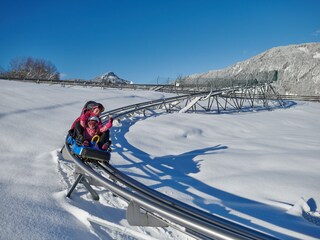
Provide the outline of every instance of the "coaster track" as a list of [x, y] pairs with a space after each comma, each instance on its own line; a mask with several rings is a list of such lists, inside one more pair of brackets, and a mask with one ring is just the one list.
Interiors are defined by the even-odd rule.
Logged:
[[[109, 175], [109, 179], [103, 176], [77, 157], [73, 155], [66, 141], [65, 149], [71, 160], [88, 176], [99, 182], [99, 183], [130, 204], [136, 204], [147, 215], [163, 221], [163, 226], [171, 226], [177, 229], [177, 225], [180, 226], [179, 230], [198, 239], [277, 239], [263, 233], [237, 224], [193, 207], [153, 190], [131, 178], [127, 176], [108, 164], [97, 163], [98, 167], [107, 174]], [[120, 183], [126, 187], [116, 184]]]
[[[171, 226], [181, 231], [198, 239], [277, 239], [269, 235], [235, 223], [193, 207], [154, 190], [133, 179], [119, 171], [109, 164], [96, 162], [95, 166], [104, 173], [103, 175], [93, 169], [89, 163], [82, 160], [72, 153], [66, 137], [65, 145], [62, 151], [66, 157], [74, 162], [77, 170], [75, 172], [80, 176], [71, 190], [68, 195], [69, 196], [79, 182], [84, 178], [103, 186], [121, 198], [128, 202], [127, 217], [128, 222], [133, 225], [154, 226]], [[144, 114], [148, 111], [153, 111], [157, 109], [167, 112], [182, 111], [197, 111], [197, 105], [201, 106], [200, 111], [213, 111], [213, 102], [216, 101], [216, 107], [214, 111], [217, 113], [228, 110], [240, 111], [257, 108], [259, 103], [265, 109], [269, 110], [273, 108], [286, 107], [287, 103], [280, 98], [273, 89], [273, 96], [267, 91], [256, 90], [233, 88], [229, 88], [222, 90], [189, 94], [130, 105], [106, 112], [101, 115], [103, 122], [107, 121], [107, 118], [112, 115], [116, 120], [124, 119], [137, 113]], [[200, 102], [205, 102], [205, 106], [201, 105]], [[224, 105], [220, 102], [224, 100]]]
[[[56, 85], [60, 85], [64, 87], [80, 86], [85, 87], [99, 87], [104, 89], [107, 88], [128, 89], [137, 90], [135, 89], [144, 90], [150, 90], [155, 91], [175, 93], [184, 94], [190, 94], [202, 92], [206, 92], [210, 91], [213, 86], [205, 85], [195, 85], [181, 84], [178, 86], [174, 84], [110, 84], [98, 82], [81, 80], [61, 80], [39, 79], [31, 79], [7, 78], [0, 75], [0, 80], [10, 80], [24, 82], [31, 82], [41, 84], [41, 83], [46, 84]], [[320, 102], [320, 96], [313, 96], [291, 95], [280, 95], [281, 99], [289, 100], [312, 101]], [[272, 83], [258, 83], [254, 84], [247, 82], [249, 83], [241, 83], [241, 86], [246, 89], [253, 89], [257, 86], [262, 86], [260, 85], [266, 84], [271, 86]], [[237, 88], [233, 85], [238, 83], [236, 82], [230, 82], [225, 84], [232, 88]], [[221, 88], [212, 88], [219, 92]]]

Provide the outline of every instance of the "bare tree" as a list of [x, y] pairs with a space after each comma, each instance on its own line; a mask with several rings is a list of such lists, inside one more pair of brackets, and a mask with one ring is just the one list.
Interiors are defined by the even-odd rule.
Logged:
[[5, 72], [3, 68], [2, 67], [1, 65], [0, 68], [0, 77], [5, 75]]
[[8, 77], [15, 78], [37, 79], [41, 79], [58, 80], [60, 79], [60, 75], [55, 66], [51, 62], [41, 59], [36, 59], [29, 57], [27, 58], [18, 58], [11, 60], [10, 64], [10, 68], [8, 72]]

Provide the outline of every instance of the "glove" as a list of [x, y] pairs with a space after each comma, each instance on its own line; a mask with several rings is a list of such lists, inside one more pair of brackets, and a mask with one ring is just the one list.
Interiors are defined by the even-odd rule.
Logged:
[[76, 138], [76, 144], [80, 146], [84, 145], [83, 144], [84, 138], [82, 135], [78, 135]]
[[105, 126], [109, 129], [113, 126], [113, 119], [111, 116]]
[[82, 144], [84, 146], [89, 146], [89, 141], [88, 140], [84, 140]]

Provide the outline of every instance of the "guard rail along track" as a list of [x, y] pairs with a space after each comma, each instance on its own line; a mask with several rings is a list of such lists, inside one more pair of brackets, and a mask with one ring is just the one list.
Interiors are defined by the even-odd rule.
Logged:
[[[106, 88], [132, 89], [135, 90], [139, 89], [142, 90], [149, 90], [166, 92], [181, 93], [186, 94], [202, 92], [210, 91], [210, 89], [214, 89], [218, 90], [222, 88], [218, 86], [207, 85], [187, 84], [133, 84], [115, 84], [99, 82], [80, 80], [62, 80], [40, 79], [32, 79], [8, 78], [1, 76], [0, 75], [0, 79], [7, 80], [12, 80], [16, 81], [40, 83], [49, 84], [53, 85], [58, 84], [64, 87], [69, 86], [97, 87]], [[320, 96], [313, 96], [291, 95], [281, 95], [282, 99], [290, 100], [313, 101], [320, 102]], [[252, 84], [252, 83], [248, 81], [241, 84], [244, 88], [248, 87], [253, 88], [257, 83]], [[238, 82], [226, 81], [225, 86], [234, 87]]]
[[[198, 239], [277, 239], [272, 236], [235, 223], [196, 208], [149, 188], [141, 183], [124, 174], [109, 164], [97, 162], [96, 166], [106, 174], [108, 178], [94, 170], [89, 163], [81, 160], [75, 155], [71, 151], [66, 138], [64, 147], [62, 148], [61, 152], [75, 163], [75, 172], [79, 176], [67, 194], [69, 198], [78, 183], [83, 183], [95, 198], [99, 198], [89, 184], [98, 184], [103, 186], [124, 200], [128, 203], [127, 214], [127, 219], [129, 224], [133, 225], [161, 227], [171, 226], [181, 231]], [[287, 103], [278, 97], [273, 88], [266, 89], [264, 85], [262, 90], [257, 92], [258, 95], [271, 96], [271, 92], [275, 94], [272, 100], [251, 95], [256, 91], [243, 90], [236, 88], [231, 88], [218, 91], [203, 92], [184, 95], [140, 103], [127, 106], [102, 113], [101, 118], [104, 123], [111, 114], [117, 122], [135, 113], [144, 113], [157, 109], [169, 112], [177, 111], [184, 112], [192, 110], [195, 111], [199, 104], [201, 110], [209, 111], [213, 110], [213, 104], [217, 113], [224, 110], [232, 109], [239, 111], [249, 108], [254, 108], [260, 104], [263, 108], [282, 107], [286, 107]], [[239, 94], [243, 93], [240, 98], [236, 98], [236, 93]], [[205, 102], [205, 106], [200, 105], [200, 102]], [[247, 100], [245, 96], [249, 97]]]

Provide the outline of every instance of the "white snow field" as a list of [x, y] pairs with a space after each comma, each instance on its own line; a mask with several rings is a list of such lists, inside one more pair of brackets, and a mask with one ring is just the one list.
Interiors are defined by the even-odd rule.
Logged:
[[[320, 193], [319, 189], [320, 177], [320, 103], [298, 102], [290, 108], [267, 111], [225, 114], [207, 114], [186, 113], [158, 114], [145, 118], [137, 116], [130, 121], [123, 121], [112, 128], [113, 153], [110, 163], [128, 175], [156, 190], [203, 210], [269, 234], [281, 239], [320, 239], [319, 213]], [[193, 239], [171, 228], [131, 227], [125, 219], [126, 203], [103, 188], [95, 187], [100, 196], [100, 202], [93, 201], [85, 188], [79, 185], [69, 200], [65, 197], [68, 189], [74, 181], [72, 169], [72, 164], [65, 164], [59, 152], [64, 142], [66, 134], [74, 119], [80, 114], [82, 107], [87, 100], [99, 101], [109, 110], [136, 103], [173, 95], [156, 92], [76, 87], [18, 82], [0, 80], [0, 117], [1, 121], [0, 140], [0, 239], [88, 239]], [[316, 224], [307, 220], [315, 220]]]

